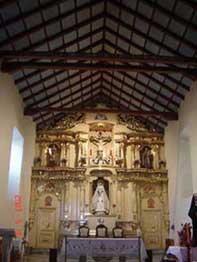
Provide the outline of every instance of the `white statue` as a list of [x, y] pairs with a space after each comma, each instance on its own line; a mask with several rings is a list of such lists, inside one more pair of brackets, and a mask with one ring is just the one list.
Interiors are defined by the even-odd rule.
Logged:
[[103, 184], [102, 181], [98, 181], [96, 190], [95, 190], [92, 201], [92, 209], [93, 213], [101, 215], [104, 214], [108, 214], [109, 212], [109, 200]]

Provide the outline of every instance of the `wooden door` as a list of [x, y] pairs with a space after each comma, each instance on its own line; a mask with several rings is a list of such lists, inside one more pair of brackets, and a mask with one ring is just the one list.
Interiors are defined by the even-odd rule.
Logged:
[[162, 247], [162, 239], [161, 220], [161, 214], [160, 210], [153, 210], [155, 211], [149, 210], [143, 210], [142, 213], [141, 222], [142, 220], [142, 229], [144, 242], [147, 249], [161, 249]]
[[56, 222], [57, 224], [56, 217], [56, 209], [54, 208], [40, 208], [38, 209], [37, 224], [37, 248], [54, 248], [56, 245]]

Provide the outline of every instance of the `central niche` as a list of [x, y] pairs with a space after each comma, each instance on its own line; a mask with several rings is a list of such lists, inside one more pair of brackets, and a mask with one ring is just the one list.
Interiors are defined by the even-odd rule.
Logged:
[[111, 202], [110, 195], [110, 190], [111, 190], [109, 181], [109, 177], [113, 175], [112, 174], [110, 170], [99, 170], [95, 169], [97, 170], [92, 170], [90, 173], [91, 177], [95, 176], [93, 177], [96, 177], [92, 179], [91, 186], [91, 213], [95, 215], [108, 215], [110, 212], [110, 200]]
[[109, 214], [110, 203], [109, 200], [109, 182], [103, 178], [99, 178], [93, 181], [93, 186], [92, 205], [92, 213], [98, 215], [105, 215]]

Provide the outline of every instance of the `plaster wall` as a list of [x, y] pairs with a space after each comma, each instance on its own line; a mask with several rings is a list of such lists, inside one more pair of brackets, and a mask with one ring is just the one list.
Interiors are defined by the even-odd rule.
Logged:
[[170, 122], [168, 126], [165, 131], [165, 152], [167, 163], [167, 167], [169, 174], [169, 195], [170, 217], [171, 230], [170, 231], [170, 237], [174, 238], [178, 243], [178, 236], [177, 232], [181, 229], [181, 223], [192, 222], [188, 216], [188, 209], [189, 211], [192, 195], [192, 194], [197, 192], [197, 145], [197, 82], [194, 82], [191, 88], [191, 91], [187, 94], [185, 99], [182, 103], [179, 112], [179, 120], [175, 122]]
[[23, 105], [22, 100], [16, 88], [13, 80], [11, 76], [7, 74], [0, 73], [0, 154], [1, 158], [0, 171], [0, 227], [14, 227], [15, 222], [16, 214], [14, 206], [14, 200], [9, 199], [8, 192], [8, 179], [10, 156], [12, 137], [13, 128], [16, 127], [24, 138], [23, 158], [21, 174], [20, 192], [19, 193], [23, 198], [23, 210], [21, 213], [21, 217], [24, 223], [28, 218], [29, 201], [30, 191], [30, 185], [31, 167], [33, 163], [35, 138], [35, 125], [32, 120], [32, 119], [28, 117], [24, 117], [23, 112]]

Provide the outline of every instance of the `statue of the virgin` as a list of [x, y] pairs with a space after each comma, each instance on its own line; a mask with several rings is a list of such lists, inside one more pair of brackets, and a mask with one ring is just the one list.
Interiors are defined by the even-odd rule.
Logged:
[[103, 182], [99, 180], [97, 184], [97, 186], [93, 196], [92, 203], [92, 211], [94, 214], [101, 215], [108, 214], [109, 212], [109, 200], [106, 192], [104, 186]]

